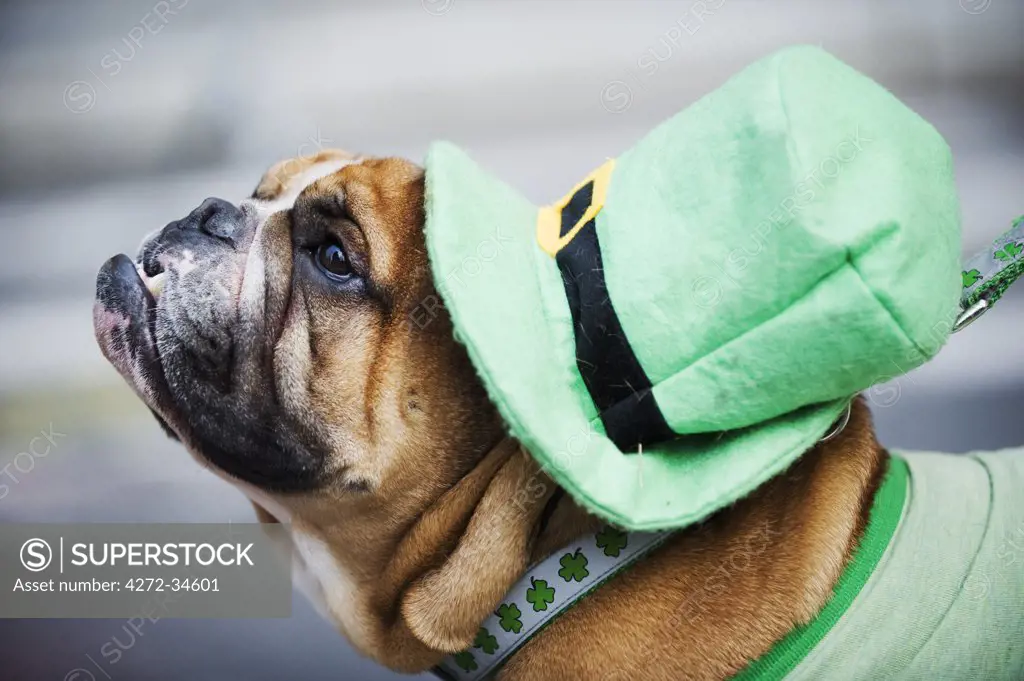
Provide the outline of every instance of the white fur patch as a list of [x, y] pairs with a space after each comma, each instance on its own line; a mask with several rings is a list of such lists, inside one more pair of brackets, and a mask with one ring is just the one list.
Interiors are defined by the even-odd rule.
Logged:
[[361, 612], [356, 596], [356, 585], [351, 576], [337, 560], [326, 543], [317, 537], [293, 527], [292, 537], [294, 546], [293, 559], [293, 581], [324, 618], [337, 625], [357, 649], [366, 650], [365, 634]]
[[[197, 268], [194, 253], [189, 249], [183, 249], [182, 258], [176, 263], [176, 267], [177, 270], [180, 277], [184, 277]], [[175, 265], [173, 262], [171, 266]]]
[[366, 650], [366, 632], [362, 619], [362, 614], [356, 594], [357, 586], [349, 572], [336, 558], [325, 541], [308, 529], [294, 523], [290, 512], [265, 492], [254, 486], [234, 479], [213, 467], [214, 474], [235, 485], [249, 498], [268, 512], [288, 529], [291, 538], [292, 572], [293, 584], [306, 598], [323, 618], [338, 627], [359, 650]]
[[248, 200], [257, 208], [260, 224], [273, 213], [290, 209], [303, 190], [317, 180], [334, 173], [344, 167], [361, 162], [360, 157], [352, 159], [335, 159], [318, 163], [310, 167], [295, 177], [288, 180], [288, 185], [285, 192], [269, 201]]

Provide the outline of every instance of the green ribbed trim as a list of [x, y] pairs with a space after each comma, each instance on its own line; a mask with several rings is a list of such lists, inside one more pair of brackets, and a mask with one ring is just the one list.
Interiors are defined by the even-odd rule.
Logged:
[[781, 640], [765, 655], [753, 662], [734, 677], [733, 681], [774, 681], [782, 679], [793, 670], [824, 637], [847, 610], [873, 573], [889, 544], [902, 516], [907, 494], [909, 471], [905, 459], [893, 456], [881, 486], [874, 500], [864, 534], [851, 560], [838, 581], [833, 596], [814, 620], [793, 630]]

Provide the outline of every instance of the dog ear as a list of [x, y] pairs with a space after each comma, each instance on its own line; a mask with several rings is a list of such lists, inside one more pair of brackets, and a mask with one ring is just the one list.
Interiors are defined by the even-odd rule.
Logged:
[[406, 561], [418, 559], [434, 566], [412, 582], [401, 601], [401, 615], [411, 633], [429, 648], [449, 653], [459, 652], [472, 644], [480, 624], [499, 604], [501, 599], [528, 566], [537, 524], [548, 499], [557, 488], [534, 460], [515, 442], [508, 440], [496, 449], [513, 450], [493, 452], [430, 510], [411, 534]]

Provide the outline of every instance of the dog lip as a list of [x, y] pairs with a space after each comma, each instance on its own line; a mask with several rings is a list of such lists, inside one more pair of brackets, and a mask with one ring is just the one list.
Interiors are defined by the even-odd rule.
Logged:
[[143, 312], [156, 302], [149, 291], [136, 264], [126, 254], [119, 254], [110, 258], [101, 268], [97, 276], [96, 291], [97, 301], [108, 303], [108, 309], [132, 313]]
[[156, 299], [142, 278], [135, 264], [127, 255], [120, 254], [112, 257], [102, 266], [97, 276], [93, 319], [95, 336], [103, 354], [135, 389], [150, 402], [164, 403], [169, 395], [156, 341]]

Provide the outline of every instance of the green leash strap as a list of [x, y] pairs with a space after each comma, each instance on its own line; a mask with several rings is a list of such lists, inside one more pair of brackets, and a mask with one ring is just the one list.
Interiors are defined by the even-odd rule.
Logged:
[[962, 312], [953, 330], [958, 331], [971, 323], [999, 300], [1010, 285], [1024, 273], [1024, 215], [1014, 220], [1011, 229], [995, 240], [989, 248], [975, 255], [966, 262], [962, 272], [963, 289], [961, 299]]

